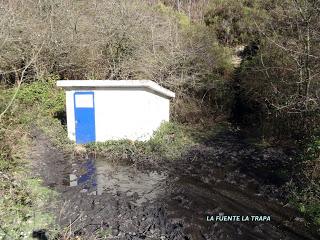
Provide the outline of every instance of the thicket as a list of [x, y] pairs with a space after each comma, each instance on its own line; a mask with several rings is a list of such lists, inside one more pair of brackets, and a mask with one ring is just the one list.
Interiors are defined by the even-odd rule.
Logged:
[[312, 216], [316, 222], [319, 222], [320, 189], [319, 160], [320, 151], [319, 144], [320, 100], [319, 96], [320, 82], [320, 73], [319, 69], [320, 59], [320, 2], [316, 0], [304, 0], [248, 1], [244, 0], [238, 1], [223, 0], [212, 2], [210, 9], [205, 16], [205, 23], [216, 30], [219, 42], [224, 45], [239, 47], [243, 49], [239, 54], [242, 59], [240, 66], [235, 70], [233, 88], [235, 94], [232, 115], [234, 122], [246, 128], [270, 142], [291, 144], [291, 146], [298, 147], [302, 150], [301, 163], [295, 167], [294, 178], [297, 187], [293, 194], [300, 210]]
[[[35, 1], [19, 0], [8, 1], [2, 0], [0, 6], [0, 80], [1, 88], [16, 87], [16, 94], [10, 90], [11, 96], [25, 105], [38, 104], [47, 115], [53, 116], [61, 111], [62, 94], [53, 90], [56, 79], [151, 79], [176, 92], [177, 96], [173, 106], [173, 118], [181, 122], [198, 122], [221, 113], [227, 115], [231, 112], [234, 121], [242, 126], [250, 128], [269, 141], [278, 142], [279, 139], [301, 144], [304, 150], [301, 162], [297, 169], [304, 173], [300, 175], [302, 180], [296, 192], [300, 192], [295, 198], [302, 210], [319, 219], [319, 129], [318, 125], [320, 118], [319, 104], [320, 74], [320, 2], [316, 0], [205, 0], [149, 1], [127, 0], [94, 1], [52, 0]], [[236, 52], [241, 59], [241, 63], [238, 67], [233, 62]], [[8, 114], [14, 114], [14, 105], [8, 110]], [[4, 107], [11, 102], [5, 97]], [[8, 92], [1, 89], [1, 94]], [[168, 141], [162, 144], [172, 144]]]
[[148, 79], [153, 80], [176, 92], [177, 96], [173, 110], [173, 116], [182, 121], [198, 121], [201, 112], [208, 112], [207, 105], [215, 105], [218, 111], [230, 109], [226, 106], [231, 102], [222, 96], [228, 91], [227, 81], [233, 70], [231, 62], [231, 52], [229, 48], [220, 46], [212, 29], [202, 24], [192, 22], [188, 15], [160, 2], [151, 5], [149, 1], [126, 0], [96, 1], [49, 0], [37, 2], [23, 1], [3, 1], [0, 10], [0, 14], [4, 17], [1, 23], [0, 42], [2, 46], [0, 50], [0, 82], [8, 84], [12, 84], [42, 79], [49, 74], [56, 74], [62, 79]]
[[[227, 113], [234, 106], [234, 116], [238, 122], [256, 127], [262, 135], [275, 138], [286, 137], [300, 140], [317, 133], [319, 114], [319, 2], [315, 0], [255, 1], [242, 0], [238, 1], [223, 0], [211, 1], [131, 1], [125, 0], [115, 1], [74, 1], [50, 0], [33, 2], [23, 1], [2, 1], [0, 11], [2, 16], [0, 36], [0, 81], [7, 86], [44, 79], [49, 75], [55, 74], [61, 79], [151, 79], [177, 92], [173, 116], [182, 121], [199, 120], [200, 111], [208, 111], [211, 115], [215, 109]], [[243, 59], [240, 67], [234, 72], [232, 61], [235, 48], [244, 50], [240, 54]], [[235, 78], [234, 87], [230, 88], [231, 78]]]
[[243, 49], [239, 54], [242, 59], [241, 65], [236, 69], [234, 79], [234, 89], [236, 93], [234, 101], [234, 116], [237, 122], [249, 126], [254, 125], [262, 136], [278, 138], [291, 138], [295, 140], [303, 140], [317, 133], [319, 118], [319, 89], [320, 79], [319, 72], [320, 44], [319, 40], [320, 24], [320, 2], [315, 0], [263, 1], [259, 0], [251, 1], [243, 0], [239, 1], [219, 0], [212, 2], [204, 18], [205, 24], [213, 28], [217, 35], [217, 39], [221, 44]]
[[317, 133], [319, 120], [319, 85], [320, 81], [319, 72], [319, 64], [320, 50], [319, 34], [320, 28], [319, 24], [320, 18], [319, 1], [293, 1], [277, 1], [272, 5], [263, 4], [260, 8], [266, 12], [265, 17], [255, 24], [259, 31], [257, 46], [259, 49], [256, 53], [246, 56], [239, 72], [240, 86], [242, 89], [242, 97], [252, 104], [256, 116], [260, 114], [260, 118], [253, 119], [260, 124], [262, 134], [273, 136], [278, 138], [283, 136], [298, 140], [302, 140]]
[[[64, 110], [64, 93], [56, 88], [55, 83], [57, 79], [151, 79], [176, 92], [177, 96], [173, 110], [173, 117], [182, 121], [198, 121], [203, 114], [213, 112], [207, 107], [211, 102], [219, 106], [215, 109], [220, 112], [226, 105], [221, 97], [227, 88], [225, 82], [232, 69], [230, 52], [228, 48], [219, 46], [212, 31], [201, 24], [192, 23], [188, 15], [162, 3], [151, 3], [151, 1], [125, 0], [97, 1], [49, 0], [39, 1], [16, 0], [12, 1], [0, 1], [0, 127], [0, 182], [0, 211], [2, 216], [0, 220], [0, 238], [14, 239], [31, 237], [31, 230], [47, 228], [52, 219], [43, 212], [42, 206], [48, 199], [47, 189], [40, 187], [40, 183], [26, 175], [26, 169], [21, 169], [28, 156], [15, 157], [15, 152], [24, 152], [22, 148], [30, 139], [21, 137], [38, 123], [49, 136], [55, 136], [57, 145], [63, 143], [64, 147], [71, 145], [66, 139], [66, 132], [56, 118]], [[157, 151], [161, 156], [170, 158], [178, 155], [190, 140], [181, 129], [179, 125], [171, 124], [162, 128], [151, 141], [142, 146], [128, 142], [103, 144], [103, 149], [108, 152], [126, 154], [126, 158], [138, 148], [145, 152]], [[171, 132], [175, 134], [175, 138], [170, 138]], [[92, 150], [97, 150], [100, 146], [94, 146]], [[17, 133], [9, 138], [11, 132]], [[212, 94], [215, 90], [219, 95]]]

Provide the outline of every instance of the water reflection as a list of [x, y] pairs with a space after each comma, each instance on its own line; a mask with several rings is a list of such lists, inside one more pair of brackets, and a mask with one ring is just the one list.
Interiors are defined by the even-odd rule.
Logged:
[[166, 177], [166, 173], [159, 173], [154, 171], [146, 172], [142, 172], [131, 166], [121, 166], [112, 164], [102, 159], [89, 159], [80, 165], [73, 165], [73, 171], [69, 176], [71, 187], [80, 186], [82, 190], [80, 191], [90, 194], [96, 194], [100, 195], [106, 192], [115, 195], [119, 192], [126, 194], [128, 196], [133, 196], [137, 205], [140, 205], [145, 202], [151, 201], [163, 192]]

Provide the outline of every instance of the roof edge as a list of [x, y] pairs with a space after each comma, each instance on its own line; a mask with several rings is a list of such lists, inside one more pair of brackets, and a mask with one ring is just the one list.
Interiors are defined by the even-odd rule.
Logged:
[[87, 87], [96, 87], [94, 88], [102, 87], [107, 88], [120, 87], [118, 88], [125, 87], [143, 87], [148, 88], [152, 90], [168, 97], [173, 98], [175, 97], [175, 93], [161, 86], [155, 82], [150, 80], [60, 80], [56, 82], [58, 87], [66, 88]]

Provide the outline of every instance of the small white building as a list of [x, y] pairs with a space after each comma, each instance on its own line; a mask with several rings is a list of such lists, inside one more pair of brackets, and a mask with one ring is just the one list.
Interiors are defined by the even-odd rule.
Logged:
[[94, 142], [101, 142], [109, 140], [117, 140], [124, 139], [144, 141], [150, 139], [154, 131], [158, 129], [162, 122], [169, 121], [169, 115], [170, 99], [175, 97], [174, 93], [149, 80], [63, 80], [57, 82], [57, 86], [64, 88], [66, 91], [66, 106], [68, 135], [70, 139], [80, 144]]

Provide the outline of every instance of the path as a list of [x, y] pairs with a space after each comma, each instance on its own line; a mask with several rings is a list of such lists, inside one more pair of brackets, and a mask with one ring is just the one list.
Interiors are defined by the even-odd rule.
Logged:
[[[301, 218], [297, 212], [291, 208], [285, 206], [278, 200], [285, 192], [275, 185], [282, 179], [274, 179], [263, 172], [265, 161], [276, 169], [290, 163], [290, 159], [282, 151], [273, 149], [261, 150], [252, 147], [241, 141], [241, 137], [234, 133], [223, 133], [207, 143], [192, 147], [182, 158], [172, 162], [164, 161], [146, 165], [147, 159], [143, 159], [134, 166], [115, 166], [101, 159], [76, 159], [55, 148], [41, 132], [36, 131], [34, 135], [34, 144], [30, 156], [33, 161], [35, 173], [44, 179], [45, 184], [61, 193], [58, 203], [53, 210], [57, 218], [57, 222], [63, 226], [69, 226], [74, 235], [85, 236], [84, 239], [94, 239], [93, 234], [98, 239], [191, 239], [195, 240], [208, 239], [238, 240], [277, 239], [320, 239], [318, 234], [307, 231]], [[207, 221], [207, 216], [218, 216], [221, 215], [244, 215], [271, 216], [271, 222], [221, 222]]]

